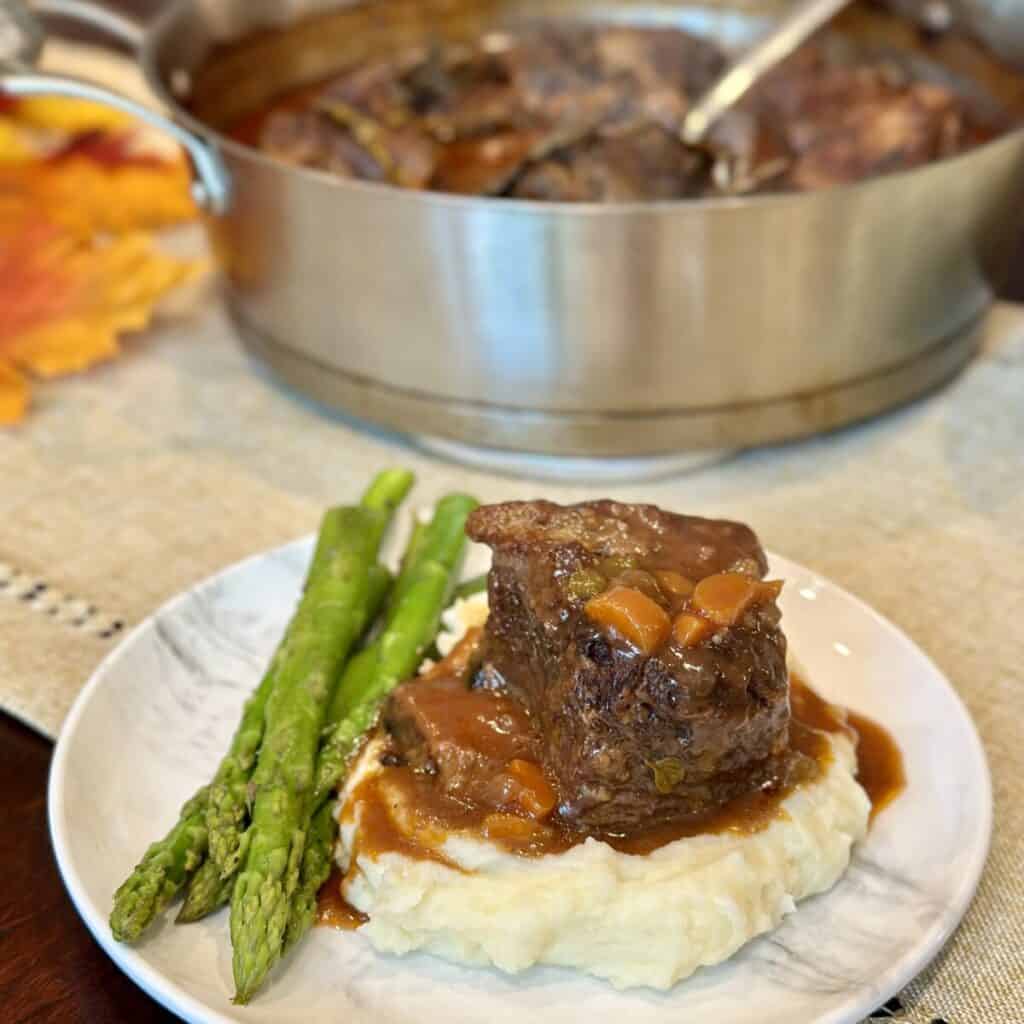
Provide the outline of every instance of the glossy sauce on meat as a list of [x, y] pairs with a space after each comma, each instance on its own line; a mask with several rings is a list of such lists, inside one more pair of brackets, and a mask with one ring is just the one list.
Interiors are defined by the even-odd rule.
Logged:
[[[439, 786], [436, 775], [406, 766], [388, 766], [361, 782], [354, 798], [361, 804], [363, 817], [358, 840], [360, 850], [375, 854], [393, 852], [452, 865], [438, 849], [450, 832], [470, 832], [497, 842], [509, 851], [528, 857], [563, 852], [591, 835], [626, 853], [641, 855], [684, 837], [725, 832], [750, 834], [766, 827], [778, 816], [780, 802], [799, 784], [813, 780], [832, 756], [824, 734], [843, 731], [858, 741], [858, 778], [866, 786], [875, 814], [895, 798], [905, 785], [901, 755], [891, 736], [882, 727], [861, 715], [850, 715], [822, 698], [803, 681], [794, 678], [791, 683], [792, 705], [790, 752], [784, 767], [772, 784], [748, 793], [711, 812], [630, 834], [578, 832], [555, 819], [535, 822], [495, 807], [458, 799]], [[410, 839], [407, 821], [399, 828], [390, 812], [397, 799], [414, 812], [413, 832], [419, 839]], [[481, 697], [501, 699], [477, 693], [471, 697], [477, 714]], [[463, 720], [463, 712], [455, 709], [453, 718]]]

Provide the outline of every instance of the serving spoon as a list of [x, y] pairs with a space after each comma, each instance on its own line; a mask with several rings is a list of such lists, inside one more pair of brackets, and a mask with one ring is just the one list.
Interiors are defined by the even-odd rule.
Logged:
[[697, 146], [704, 142], [716, 121], [744, 95], [762, 77], [792, 53], [819, 29], [849, 4], [852, 0], [801, 0], [777, 25], [734, 62], [688, 111], [682, 123], [681, 136], [686, 145]]

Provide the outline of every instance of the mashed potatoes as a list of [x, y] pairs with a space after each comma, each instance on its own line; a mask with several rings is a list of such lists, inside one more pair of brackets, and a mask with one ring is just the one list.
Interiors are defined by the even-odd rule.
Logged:
[[[440, 851], [453, 866], [392, 851], [373, 857], [360, 852], [350, 863], [361, 814], [356, 784], [376, 769], [379, 745], [369, 744], [342, 795], [338, 860], [348, 872], [344, 892], [350, 903], [370, 917], [360, 930], [379, 951], [397, 953], [421, 950], [458, 962], [491, 965], [514, 973], [536, 964], [571, 966], [609, 980], [615, 987], [647, 986], [666, 989], [698, 968], [723, 961], [753, 937], [774, 927], [802, 898], [829, 889], [847, 868], [852, 844], [866, 834], [871, 805], [855, 779], [856, 759], [853, 743], [842, 733], [830, 734], [833, 755], [818, 778], [792, 791], [769, 826], [753, 833], [726, 832], [678, 839], [643, 857], [620, 852], [592, 838], [562, 853], [532, 858], [518, 856], [477, 835], [449, 835]], [[479, 600], [449, 615], [446, 625], [454, 637], [480, 617]]]

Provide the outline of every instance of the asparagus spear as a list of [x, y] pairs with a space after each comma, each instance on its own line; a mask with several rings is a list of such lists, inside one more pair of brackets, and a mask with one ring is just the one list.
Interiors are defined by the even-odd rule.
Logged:
[[[262, 736], [265, 705], [274, 684], [276, 668], [287, 644], [287, 629], [258, 687], [245, 703], [242, 715], [228, 751], [222, 759], [210, 787], [210, 795], [205, 814], [209, 846], [208, 855], [222, 878], [234, 873], [239, 859], [239, 837], [247, 806], [246, 789]], [[314, 553], [303, 587], [304, 592], [313, 579], [324, 570], [338, 542], [342, 518], [334, 513], [323, 517]], [[196, 920], [200, 915], [200, 890], [205, 896], [201, 905], [207, 905], [212, 887], [211, 869], [207, 868], [203, 882], [191, 885], [186, 901], [190, 909], [179, 914], [178, 920]]]
[[[278, 665], [288, 646], [289, 627], [260, 685], [247, 703], [240, 723], [228, 752], [222, 760], [212, 783], [205, 821], [209, 832], [209, 855], [216, 865], [222, 878], [228, 879], [237, 869], [241, 859], [240, 842], [249, 801], [248, 785], [263, 732], [264, 714], [267, 698], [273, 689]], [[361, 507], [376, 514], [366, 526], [374, 552], [374, 558], [391, 515], [406, 495], [413, 482], [412, 474], [405, 470], [393, 469], [378, 474], [362, 498]], [[305, 586], [305, 590], [322, 574], [343, 540], [342, 532], [346, 519], [341, 509], [333, 509], [324, 516]], [[375, 569], [372, 581], [370, 623], [376, 616], [383, 590], [388, 582], [383, 569]], [[200, 904], [198, 891], [189, 913], [197, 913], [207, 902]], [[204, 891], [208, 894], [211, 887], [205, 886]]]
[[322, 804], [312, 818], [303, 855], [299, 885], [293, 898], [286, 931], [284, 952], [296, 944], [315, 922], [318, 891], [330, 874], [337, 823], [334, 817], [334, 802], [329, 800]]
[[464, 494], [454, 493], [445, 496], [438, 502], [429, 524], [425, 525], [417, 522], [414, 526], [400, 572], [393, 591], [390, 611], [394, 611], [414, 581], [416, 567], [422, 562], [432, 560], [453, 571], [465, 546], [465, 520], [477, 505], [476, 500]]
[[367, 624], [366, 608], [369, 596], [369, 570], [375, 558], [381, 532], [372, 527], [374, 517], [387, 517], [376, 509], [343, 509], [348, 525], [324, 575], [314, 580], [301, 600], [266, 709], [264, 735], [252, 781], [255, 793], [244, 861], [232, 891], [230, 924], [237, 1003], [246, 1003], [280, 954], [291, 898], [297, 883], [310, 807], [317, 744], [338, 670]]
[[[303, 854], [299, 885], [293, 900], [286, 931], [285, 952], [297, 943], [315, 921], [317, 894], [329, 875], [334, 845], [338, 828], [333, 815], [333, 801], [327, 798], [314, 814]], [[366, 693], [371, 686], [377, 665], [378, 651], [374, 646], [360, 652], [349, 662], [339, 688]], [[337, 728], [338, 718], [336, 713], [327, 729], [332, 732]]]
[[[402, 562], [401, 570], [393, 588], [382, 636], [391, 631], [394, 620], [411, 588], [419, 579], [418, 571], [424, 563], [433, 562], [439, 565], [453, 578], [465, 545], [465, 521], [478, 503], [474, 498], [456, 493], [444, 496], [438, 503], [429, 525], [416, 524], [410, 537]], [[328, 717], [327, 737], [319, 758], [321, 764], [330, 747], [330, 730], [352, 710], [354, 688], [348, 674], [365, 675], [367, 668], [366, 661], [376, 656], [377, 647], [371, 646], [354, 658], [341, 681], [332, 700]], [[407, 675], [411, 675], [418, 663], [409, 665]], [[437, 627], [435, 623], [430, 640], [436, 635]]]
[[[361, 507], [378, 510], [390, 518], [404, 499], [414, 482], [414, 476], [410, 470], [398, 468], [383, 471], [376, 475], [361, 500]], [[377, 538], [378, 545], [383, 535], [383, 529]]]
[[[175, 920], [179, 924], [192, 923], [201, 919], [228, 903], [237, 871], [231, 871], [225, 878], [212, 857], [208, 856], [196, 872], [189, 879], [182, 907]], [[390, 573], [380, 565], [370, 568], [371, 594], [369, 602], [371, 622], [378, 614], [391, 583]], [[239, 845], [239, 855], [245, 850]]]
[[[163, 908], [173, 899], [191, 873], [204, 863], [209, 837], [206, 819], [211, 787], [203, 786], [186, 802], [176, 823], [166, 836], [152, 845], [129, 877], [116, 892], [110, 918], [111, 931], [119, 941], [135, 941]], [[264, 705], [273, 687], [273, 671], [266, 676], [247, 705], [228, 754], [226, 772], [231, 772], [239, 764], [251, 763], [262, 734]], [[374, 525], [374, 534], [378, 540], [387, 523], [386, 519], [411, 487], [412, 475], [405, 470], [390, 470], [377, 476], [364, 497], [363, 502], [385, 520]], [[339, 540], [337, 529], [343, 525], [340, 518], [333, 516], [325, 518], [306, 585], [324, 569]], [[383, 569], [375, 568], [371, 573], [370, 583], [377, 607], [389, 580]], [[246, 797], [242, 792], [242, 807]]]
[[[273, 687], [279, 663], [289, 650], [287, 633], [259, 687], [247, 703], [240, 726], [212, 784], [206, 812], [206, 823], [209, 830], [209, 858], [216, 866], [220, 878], [226, 879], [234, 875], [240, 861], [240, 841], [249, 802], [248, 786], [263, 730], [263, 718], [267, 698]], [[379, 611], [390, 583], [390, 574], [382, 566], [373, 566], [369, 571], [367, 622], [372, 623]], [[197, 913], [202, 906], [207, 914], [220, 905], [194, 902], [190, 913]], [[318, 575], [315, 558], [308, 578], [313, 579]], [[181, 920], [195, 920], [199, 917], [188, 917]]]
[[[326, 800], [313, 816], [303, 855], [299, 886], [293, 899], [286, 932], [284, 951], [290, 949], [315, 921], [317, 892], [329, 874], [334, 843], [338, 827], [333, 817], [331, 801]], [[343, 707], [336, 698], [343, 689], [364, 688], [372, 678], [377, 662], [377, 648], [372, 646], [358, 653], [349, 662], [335, 696], [324, 732], [329, 736], [337, 726]], [[406, 559], [413, 543], [411, 539]]]
[[343, 681], [352, 685], [350, 709], [331, 734], [328, 746], [321, 751], [313, 803], [317, 808], [306, 842], [299, 879], [287, 927], [287, 948], [293, 946], [314, 923], [317, 892], [329, 874], [336, 828], [329, 796], [343, 776], [349, 760], [363, 736], [376, 719], [381, 705], [393, 687], [411, 675], [419, 663], [423, 651], [433, 638], [450, 584], [451, 572], [434, 561], [419, 565], [417, 579], [408, 589], [406, 598], [392, 625], [381, 637], [382, 644], [362, 652], [369, 657], [353, 659]]
[[188, 881], [183, 903], [175, 919], [175, 923], [180, 924], [192, 923], [201, 919], [227, 903], [233, 885], [234, 873], [225, 880], [213, 859], [208, 856], [191, 876]]
[[420, 557], [427, 531], [427, 524], [414, 517], [412, 528], [402, 557], [399, 574], [392, 592], [389, 603], [388, 614], [390, 615], [401, 599], [408, 587], [408, 582], [411, 571]]
[[117, 941], [128, 942], [137, 940], [154, 918], [175, 896], [188, 875], [201, 861], [206, 851], [207, 836], [204, 819], [208, 788], [204, 786], [182, 806], [178, 822], [165, 837], [150, 845], [139, 864], [115, 893], [109, 925]]
[[246, 809], [246, 788], [263, 732], [264, 713], [267, 700], [274, 687], [277, 667], [286, 649], [288, 632], [276, 652], [258, 687], [245, 703], [241, 720], [233, 738], [228, 752], [221, 761], [210, 788], [210, 797], [205, 808], [205, 822], [209, 839], [209, 859], [220, 878], [233, 873], [238, 863], [239, 833]]
[[[239, 726], [211, 786], [202, 786], [183, 807], [177, 823], [165, 837], [150, 846], [142, 860], [115, 894], [110, 923], [113, 934], [120, 941], [135, 941], [178, 892], [192, 871], [207, 863], [211, 801], [216, 805], [214, 823], [221, 827], [235, 814], [225, 807], [230, 794], [217, 792], [232, 785], [235, 772], [245, 771], [243, 789], [262, 734], [264, 705], [273, 686], [274, 672], [283, 644], [253, 695], [247, 700]], [[337, 543], [337, 530], [341, 523], [337, 516], [326, 516], [322, 526], [306, 583], [325, 567], [327, 556]], [[199, 900], [209, 904], [211, 885], [204, 879], [202, 890], [192, 897], [189, 915], [198, 914]], [[244, 811], [244, 792], [240, 805]]]
[[[208, 818], [212, 786], [203, 786], [183, 807], [177, 823], [165, 837], [150, 846], [142, 860], [115, 894], [109, 925], [118, 941], [135, 941], [156, 917], [178, 893], [190, 874], [203, 864], [209, 845]], [[228, 753], [221, 763], [214, 784], [231, 785], [232, 773], [246, 769], [239, 767], [251, 763], [262, 734], [264, 707], [274, 684], [275, 668], [284, 649], [283, 644], [256, 691], [246, 704], [241, 721]], [[337, 546], [344, 519], [335, 510], [325, 515], [307, 584], [325, 569], [330, 552]], [[189, 913], [197, 913], [198, 891]], [[204, 887], [203, 900], [210, 900], [209, 885]], [[249, 780], [246, 773], [242, 786]], [[244, 792], [241, 804], [244, 812]]]
[[381, 701], [396, 683], [413, 674], [425, 649], [436, 635], [441, 612], [445, 604], [465, 541], [465, 521], [478, 503], [467, 495], [451, 494], [441, 499], [430, 524], [416, 543], [419, 557], [408, 559], [395, 585], [392, 607], [383, 631], [377, 641], [354, 659], [340, 682], [327, 719], [338, 724], [327, 735], [318, 759], [314, 804], [317, 808], [341, 779], [351, 748], [346, 721], [366, 699], [372, 685], [353, 686], [351, 677], [367, 674], [367, 662], [374, 658], [377, 663], [373, 675], [383, 689]]
[[344, 674], [330, 712], [335, 723], [318, 757], [317, 784], [313, 804], [316, 809], [306, 840], [300, 876], [287, 927], [286, 948], [293, 946], [314, 923], [317, 892], [328, 876], [336, 829], [329, 794], [340, 780], [356, 745], [375, 719], [381, 704], [396, 684], [414, 674], [424, 651], [436, 635], [441, 611], [445, 606], [464, 541], [464, 522], [476, 504], [473, 499], [453, 494], [440, 502], [430, 527], [412, 536], [395, 591], [404, 588], [378, 641], [353, 658]]
[[[351, 694], [365, 685], [364, 681], [372, 677], [376, 669], [379, 649], [375, 642], [369, 645], [355, 655], [347, 665], [332, 700], [323, 732], [324, 743], [318, 756], [318, 772], [331, 736], [339, 724], [351, 710], [352, 704]], [[384, 625], [384, 630], [389, 629], [389, 622]]]
[[464, 599], [470, 597], [487, 589], [488, 574], [484, 573], [469, 579], [459, 584], [454, 588], [453, 595], [453, 599]]

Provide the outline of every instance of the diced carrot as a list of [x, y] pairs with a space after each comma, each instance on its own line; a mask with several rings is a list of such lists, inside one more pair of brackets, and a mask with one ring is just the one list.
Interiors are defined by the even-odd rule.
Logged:
[[715, 631], [715, 625], [707, 619], [689, 612], [684, 612], [675, 618], [673, 625], [673, 636], [677, 643], [684, 648], [695, 646]]
[[529, 840], [536, 834], [537, 827], [534, 821], [511, 814], [499, 813], [493, 813], [486, 816], [483, 822], [483, 831], [486, 836], [493, 839], [524, 840]]
[[536, 763], [519, 758], [515, 758], [508, 763], [503, 771], [515, 781], [511, 797], [531, 818], [542, 819], [551, 813], [557, 802], [557, 794], [545, 777], [542, 770]]
[[757, 601], [760, 595], [761, 581], [739, 573], [727, 572], [706, 577], [697, 583], [692, 598], [693, 607], [716, 624], [722, 626], [730, 626], [735, 624], [749, 607]]
[[651, 654], [658, 650], [668, 637], [671, 625], [668, 615], [662, 607], [641, 591], [629, 587], [615, 586], [590, 600], [585, 607], [588, 617], [601, 625], [612, 628], [645, 654]]

